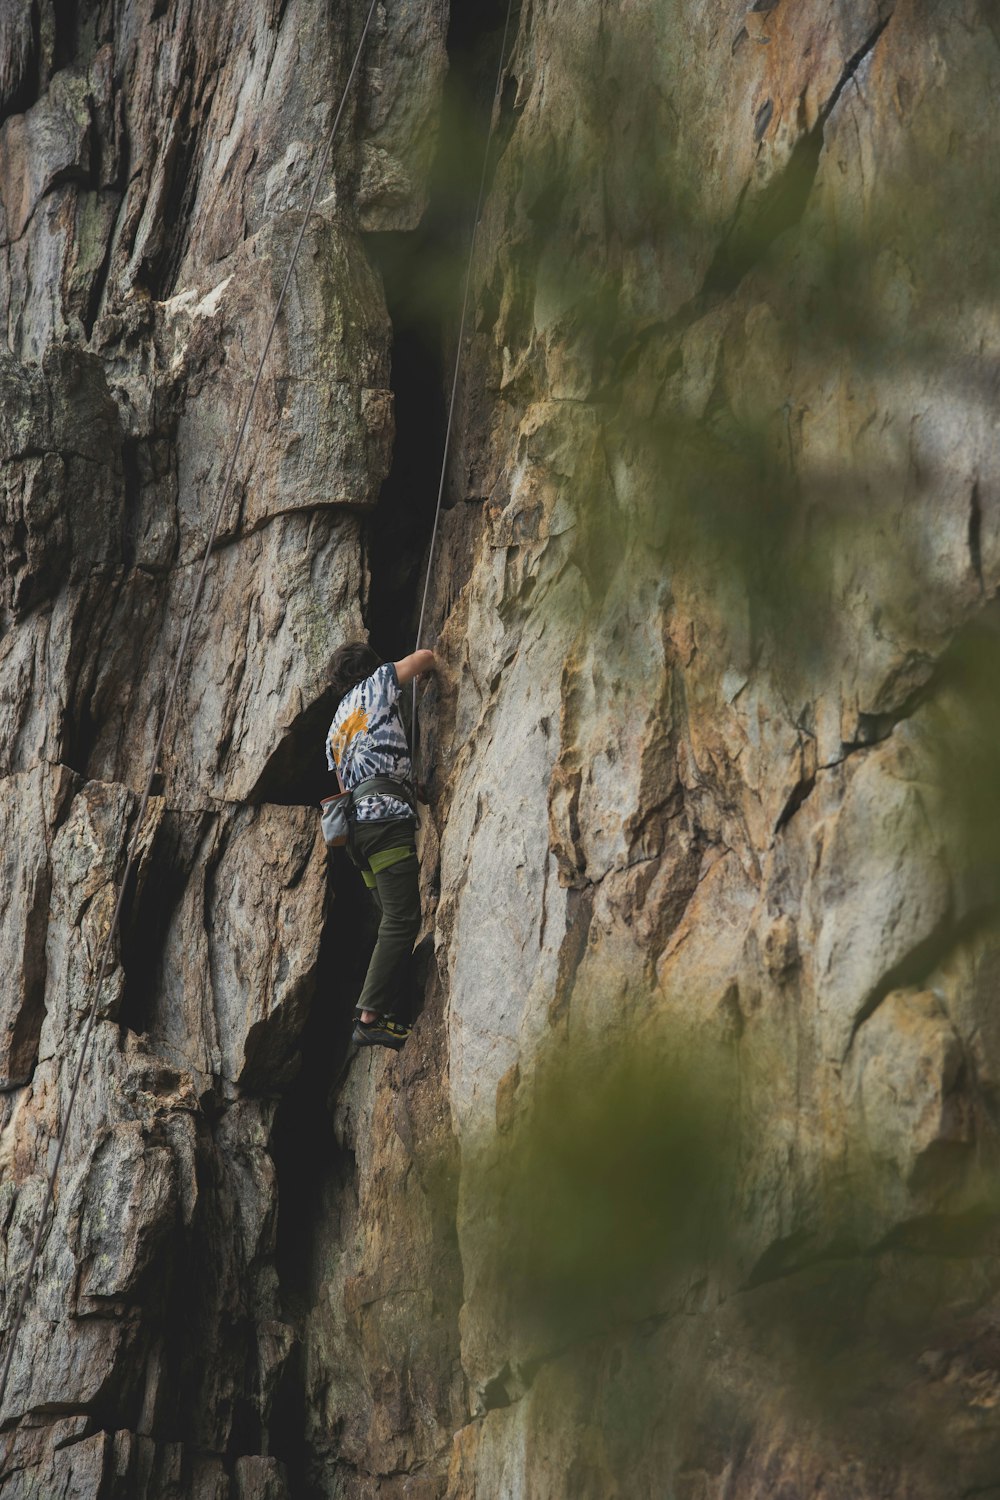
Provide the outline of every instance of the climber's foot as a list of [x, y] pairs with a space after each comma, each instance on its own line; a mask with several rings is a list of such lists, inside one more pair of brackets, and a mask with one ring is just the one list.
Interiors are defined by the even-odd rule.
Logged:
[[369, 1023], [359, 1018], [355, 1025], [352, 1038], [359, 1046], [372, 1045], [381, 1045], [397, 1050], [402, 1047], [410, 1034], [410, 1028], [399, 1024], [390, 1017], [376, 1017]]
[[363, 1023], [367, 1025], [374, 1021], [376, 1018], [376, 1012], [365, 1010], [357, 1014], [357, 1018]]

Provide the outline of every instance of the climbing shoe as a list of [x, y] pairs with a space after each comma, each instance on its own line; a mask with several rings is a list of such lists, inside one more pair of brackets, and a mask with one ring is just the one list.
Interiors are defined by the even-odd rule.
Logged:
[[377, 1017], [372, 1022], [364, 1023], [357, 1018], [353, 1033], [353, 1041], [360, 1046], [377, 1045], [389, 1047], [395, 1050], [400, 1049], [410, 1035], [411, 1028], [400, 1024], [390, 1017]]

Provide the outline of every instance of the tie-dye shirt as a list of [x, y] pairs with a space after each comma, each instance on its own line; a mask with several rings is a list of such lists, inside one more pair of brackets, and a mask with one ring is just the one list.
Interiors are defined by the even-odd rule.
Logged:
[[[398, 780], [409, 780], [411, 773], [410, 751], [399, 709], [400, 687], [394, 663], [388, 661], [344, 696], [337, 709], [327, 737], [327, 758], [329, 769], [337, 769], [345, 791], [374, 776], [388, 776]], [[413, 816], [410, 807], [400, 799], [380, 794], [362, 797], [355, 805], [355, 814], [360, 821]]]

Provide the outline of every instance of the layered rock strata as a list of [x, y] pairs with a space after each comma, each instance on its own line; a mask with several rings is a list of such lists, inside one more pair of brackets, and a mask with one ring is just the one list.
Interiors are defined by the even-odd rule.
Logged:
[[[363, 912], [347, 870], [328, 871], [313, 812], [330, 647], [365, 630], [393, 444], [392, 331], [378, 267], [385, 240], [437, 220], [413, 271], [449, 354], [454, 342], [453, 203], [430, 184], [450, 25], [445, 4], [384, 4], [300, 259], [199, 613], [3, 1413], [0, 1495], [472, 1497], [939, 1497], [990, 1493], [1000, 1472], [997, 1408], [997, 708], [1000, 477], [996, 431], [996, 127], [984, 105], [1000, 83], [1000, 38], [988, 0], [779, 0], [752, 6], [539, 0], [520, 10], [506, 64], [430, 608], [443, 669], [423, 699], [422, 1006], [406, 1049], [343, 1060]], [[42, 4], [0, 17], [0, 248], [3, 607], [0, 665], [5, 987], [0, 1028], [4, 1328], [9, 1328], [154, 736], [157, 710], [238, 419], [367, 5]], [[495, 63], [503, 8], [484, 7], [477, 29], [454, 7], [474, 98]]]

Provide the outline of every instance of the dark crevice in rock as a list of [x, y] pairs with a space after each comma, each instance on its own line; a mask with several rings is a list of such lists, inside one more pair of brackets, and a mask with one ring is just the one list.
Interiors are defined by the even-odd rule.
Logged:
[[[924, 1257], [969, 1256], [986, 1253], [994, 1242], [996, 1229], [1000, 1222], [995, 1201], [987, 1201], [963, 1211], [928, 1213], [909, 1218], [894, 1226], [873, 1248], [872, 1254], [901, 1253]], [[970, 1147], [956, 1142], [938, 1142], [949, 1152], [966, 1153]], [[952, 1172], [950, 1181], [957, 1180]]]
[[774, 831], [775, 836], [787, 825], [802, 806], [815, 787], [817, 775], [813, 774], [800, 779], [790, 794], [775, 824]]
[[[495, 101], [497, 69], [501, 61], [499, 51], [503, 39], [508, 0], [453, 0], [448, 36], [449, 78], [446, 84], [445, 103], [449, 103], [448, 87], [457, 84], [470, 104], [474, 128], [470, 145], [470, 179], [466, 185], [471, 205], [475, 203], [482, 163], [482, 153]], [[488, 192], [497, 163], [512, 133], [522, 107], [517, 106], [518, 79], [509, 72], [501, 82], [499, 106], [492, 139], [486, 186]], [[514, 0], [507, 35], [506, 68], [510, 68], [525, 6]]]
[[[316, 1301], [322, 1272], [317, 1225], [329, 1223], [329, 1208], [351, 1190], [355, 1175], [354, 1154], [337, 1143], [330, 1114], [331, 1095], [349, 1044], [353, 1007], [367, 963], [367, 948], [356, 936], [370, 927], [368, 894], [345, 858], [332, 863], [330, 905], [320, 947], [313, 1004], [300, 1041], [301, 1068], [277, 1108], [270, 1149], [279, 1183], [276, 1254], [275, 1260], [284, 1314], [298, 1328]], [[280, 1378], [268, 1424], [269, 1451], [287, 1465], [293, 1493], [308, 1500], [325, 1492], [311, 1485], [312, 1455], [305, 1438], [307, 1410], [303, 1350], [295, 1348]]]
[[834, 759], [821, 765], [819, 770], [830, 770], [840, 765], [853, 755], [870, 749], [888, 739], [899, 725], [913, 717], [922, 706], [932, 699], [944, 678], [947, 668], [946, 657], [935, 662], [927, 657], [922, 664], [927, 674], [925, 680], [916, 687], [894, 708], [881, 713], [859, 712], [857, 716], [857, 733], [855, 739], [841, 742], [841, 753]]
[[128, 569], [135, 564], [139, 508], [141, 492], [138, 440], [127, 438], [123, 446], [124, 521], [122, 539], [122, 563]]
[[[260, 1413], [251, 1397], [243, 1394], [234, 1401], [229, 1447], [232, 1458], [255, 1455], [263, 1451], [263, 1427]], [[251, 1392], [256, 1384], [252, 1362], [248, 1362], [245, 1376], [247, 1389]]]
[[860, 1244], [855, 1233], [847, 1229], [839, 1236], [820, 1241], [816, 1232], [802, 1229], [774, 1241], [762, 1254], [746, 1279], [729, 1295], [743, 1298], [775, 1283], [809, 1275], [819, 1267], [869, 1268], [872, 1279], [877, 1275], [877, 1260], [886, 1253], [902, 1257], [968, 1257], [987, 1250], [998, 1223], [995, 1205], [987, 1203], [964, 1212], [927, 1214], [912, 1218], [897, 1225], [883, 1238], [868, 1244]]
[[977, 642], [995, 637], [1000, 629], [1000, 611], [995, 600], [988, 600], [955, 635], [947, 647], [936, 659], [922, 653], [911, 653], [905, 664], [906, 677], [922, 679], [895, 707], [882, 713], [858, 712], [856, 739], [842, 742], [840, 755], [820, 766], [820, 770], [834, 769], [853, 755], [867, 750], [889, 738], [897, 726], [912, 718], [923, 706], [933, 702], [943, 689], [950, 687], [964, 694], [970, 689], [965, 681], [964, 659], [967, 650]]
[[[454, 355], [469, 244], [492, 105], [498, 52], [506, 9], [505, 0], [453, 4], [448, 34], [449, 69], [442, 107], [446, 123], [431, 172], [428, 208], [417, 232], [383, 233], [365, 236], [369, 254], [381, 273], [393, 332], [391, 383], [395, 396], [396, 439], [391, 470], [364, 533], [371, 580], [365, 611], [371, 642], [382, 657], [396, 659], [412, 650], [424, 583], [426, 558], [438, 493]], [[502, 147], [504, 110], [500, 127], [492, 141], [491, 163], [495, 166]], [[513, 100], [505, 95], [509, 129]], [[445, 491], [445, 505], [462, 497]], [[462, 150], [456, 151], [456, 134], [463, 140]], [[454, 470], [455, 446], [448, 457]], [[442, 566], [440, 550], [434, 566]]]
[[[502, 28], [507, 7], [507, 0], [453, 0], [448, 30], [447, 43], [450, 65], [453, 70], [463, 69], [467, 76], [470, 69], [470, 55], [474, 53], [484, 38]], [[520, 7], [515, 4], [514, 11], [515, 17]]]
[[774, 108], [772, 99], [768, 98], [759, 108], [755, 117], [753, 136], [755, 143], [759, 143], [763, 137], [773, 116]]
[[903, 988], [923, 986], [931, 974], [941, 966], [954, 949], [983, 929], [988, 928], [1000, 913], [1000, 907], [989, 901], [957, 920], [953, 912], [948, 912], [928, 935], [911, 949], [880, 981], [857, 1012], [843, 1059], [848, 1057], [858, 1033], [892, 991]]
[[159, 827], [149, 857], [133, 869], [123, 897], [121, 928], [121, 962], [124, 975], [124, 989], [117, 1019], [120, 1028], [141, 1035], [151, 1030], [156, 1003], [162, 992], [164, 953], [170, 924], [187, 887], [201, 839], [213, 818], [211, 813], [181, 813], [171, 809]]
[[565, 934], [559, 946], [557, 977], [553, 996], [548, 1005], [548, 1017], [550, 1024], [556, 1024], [568, 1010], [577, 973], [584, 959], [593, 920], [595, 894], [593, 887], [583, 889], [572, 887], [567, 890], [567, 909]]
[[305, 1352], [301, 1341], [297, 1341], [286, 1361], [275, 1390], [268, 1425], [268, 1450], [285, 1465], [292, 1493], [304, 1500], [326, 1500], [326, 1492], [311, 1480], [311, 1455], [303, 1437], [306, 1417]]
[[77, 0], [53, 0], [54, 35], [52, 65], [52, 73], [56, 72], [72, 63], [76, 57], [77, 47]]
[[93, 280], [88, 296], [83, 318], [83, 324], [86, 341], [90, 342], [97, 322], [109, 277], [118, 219], [125, 202], [125, 191], [123, 186], [115, 218], [107, 234], [103, 257]]
[[271, 803], [284, 806], [318, 806], [321, 800], [337, 792], [336, 775], [325, 766], [325, 737], [336, 706], [332, 691], [327, 690], [296, 716], [291, 726], [286, 729], [246, 799], [251, 804]]
[[[741, 194], [733, 219], [707, 272], [695, 304], [701, 308], [704, 301], [731, 294], [753, 267], [763, 260], [773, 243], [802, 220], [818, 172], [826, 125], [845, 89], [877, 44], [891, 19], [891, 12], [874, 29], [845, 65], [837, 82], [812, 128], [797, 140], [782, 171], [770, 181], [749, 208], [745, 208], [746, 188]], [[771, 117], [765, 104], [757, 116], [758, 140], [764, 136]]]
[[[806, 1247], [816, 1239], [810, 1231], [801, 1230], [774, 1240], [756, 1261], [739, 1291], [751, 1291], [767, 1283], [792, 1275], [824, 1257], [817, 1254], [813, 1259], [804, 1254]], [[827, 1258], [842, 1259], [845, 1253], [842, 1249], [828, 1251]]]
[[24, 241], [35, 219], [43, 205], [62, 188], [68, 185], [76, 185], [83, 188], [89, 188], [93, 186], [89, 170], [72, 165], [55, 172], [32, 206], [31, 210], [20, 231], [14, 238], [0, 242], [0, 249], [8, 249]]
[[132, 173], [132, 147], [127, 117], [123, 110], [118, 123], [120, 165], [112, 186], [120, 195], [115, 215], [108, 229], [103, 258], [96, 274], [90, 291], [84, 322], [86, 338], [90, 342], [101, 313], [110, 274], [114, 250], [123, 218], [127, 214], [130, 184], [139, 173]]
[[[432, 177], [428, 212], [417, 232], [367, 234], [368, 254], [381, 272], [393, 331], [391, 383], [395, 396], [396, 438], [392, 466], [376, 507], [364, 524], [363, 543], [370, 579], [364, 614], [372, 644], [384, 659], [396, 659], [413, 649], [426, 554], [434, 518], [446, 422], [445, 385], [451, 374], [444, 322], [453, 338], [462, 287], [449, 285], [448, 306], [432, 301], [433, 269], [456, 263], [467, 247], [476, 190], [455, 179], [454, 164], [442, 150]], [[341, 1203], [356, 1191], [354, 1154], [337, 1144], [329, 1112], [349, 1043], [353, 1005], [364, 978], [374, 929], [370, 900], [353, 867], [342, 856], [331, 860], [331, 902], [321, 944], [314, 1002], [300, 1042], [301, 1069], [278, 1105], [270, 1146], [279, 1182], [276, 1263], [285, 1317], [300, 1327], [318, 1299], [324, 1249]], [[269, 761], [249, 800], [312, 803], [335, 790], [332, 774], [324, 770], [323, 739], [335, 705], [327, 693], [299, 715]], [[323, 1479], [329, 1456], [313, 1452], [306, 1436], [308, 1408], [304, 1351], [300, 1345], [285, 1363], [268, 1421], [268, 1450], [287, 1466], [290, 1493], [307, 1500], [327, 1494]], [[483, 60], [506, 11], [504, 0], [454, 5], [449, 34], [451, 69], [447, 86], [451, 99], [482, 96]], [[489, 105], [483, 109], [483, 133], [474, 149], [480, 163]], [[422, 963], [413, 964], [414, 989], [420, 987]]]
[[[172, 140], [164, 158], [167, 184], [160, 214], [162, 224], [169, 227], [189, 225], [200, 174], [199, 149], [201, 141], [200, 123], [209, 116], [215, 79], [207, 79], [201, 96], [190, 99], [190, 83], [185, 83], [174, 104], [176, 117], [185, 121], [185, 132]], [[176, 291], [176, 279], [187, 245], [186, 233], [167, 233], [157, 238], [141, 262], [140, 275], [154, 300], [166, 300]]]
[[39, 883], [25, 932], [26, 945], [23, 954], [23, 1002], [17, 1014], [9, 1044], [10, 1076], [0, 1081], [5, 1089], [13, 1089], [31, 1081], [37, 1065], [41, 1032], [46, 1013], [45, 994], [48, 970], [46, 948], [51, 877], [48, 872]]
[[369, 235], [369, 251], [382, 273], [387, 305], [393, 328], [391, 385], [395, 398], [396, 434], [392, 465], [375, 509], [363, 532], [370, 579], [365, 616], [372, 645], [386, 659], [397, 659], [412, 650], [423, 581], [423, 562], [433, 523], [445, 426], [444, 371], [438, 332], [423, 308], [413, 305], [411, 290], [420, 262], [441, 254], [439, 231], [433, 227], [433, 208], [424, 227], [415, 234]]
[[488, 1411], [503, 1408], [512, 1404], [515, 1398], [508, 1390], [508, 1384], [511, 1379], [511, 1370], [508, 1363], [497, 1376], [487, 1382], [482, 1392], [482, 1403], [484, 1410]]
[[[72, 699], [75, 709], [66, 719], [63, 762], [84, 779], [114, 782], [117, 778], [112, 772], [115, 754], [94, 763], [106, 726], [106, 707], [100, 701], [103, 684], [100, 670], [105, 658], [107, 636], [114, 633], [117, 612], [126, 580], [123, 569], [117, 568], [106, 574], [98, 568], [90, 577], [96, 585], [105, 584], [107, 590], [95, 588], [97, 597], [91, 607], [94, 624], [92, 636], [79, 644], [76, 660], [69, 670], [73, 686]], [[128, 721], [123, 717], [122, 726]]]
[[41, 81], [40, 40], [40, 17], [38, 0], [32, 0], [27, 14], [28, 28], [28, 41], [23, 56], [23, 64], [20, 81], [5, 100], [0, 100], [0, 127], [9, 118], [27, 112], [39, 98]]

